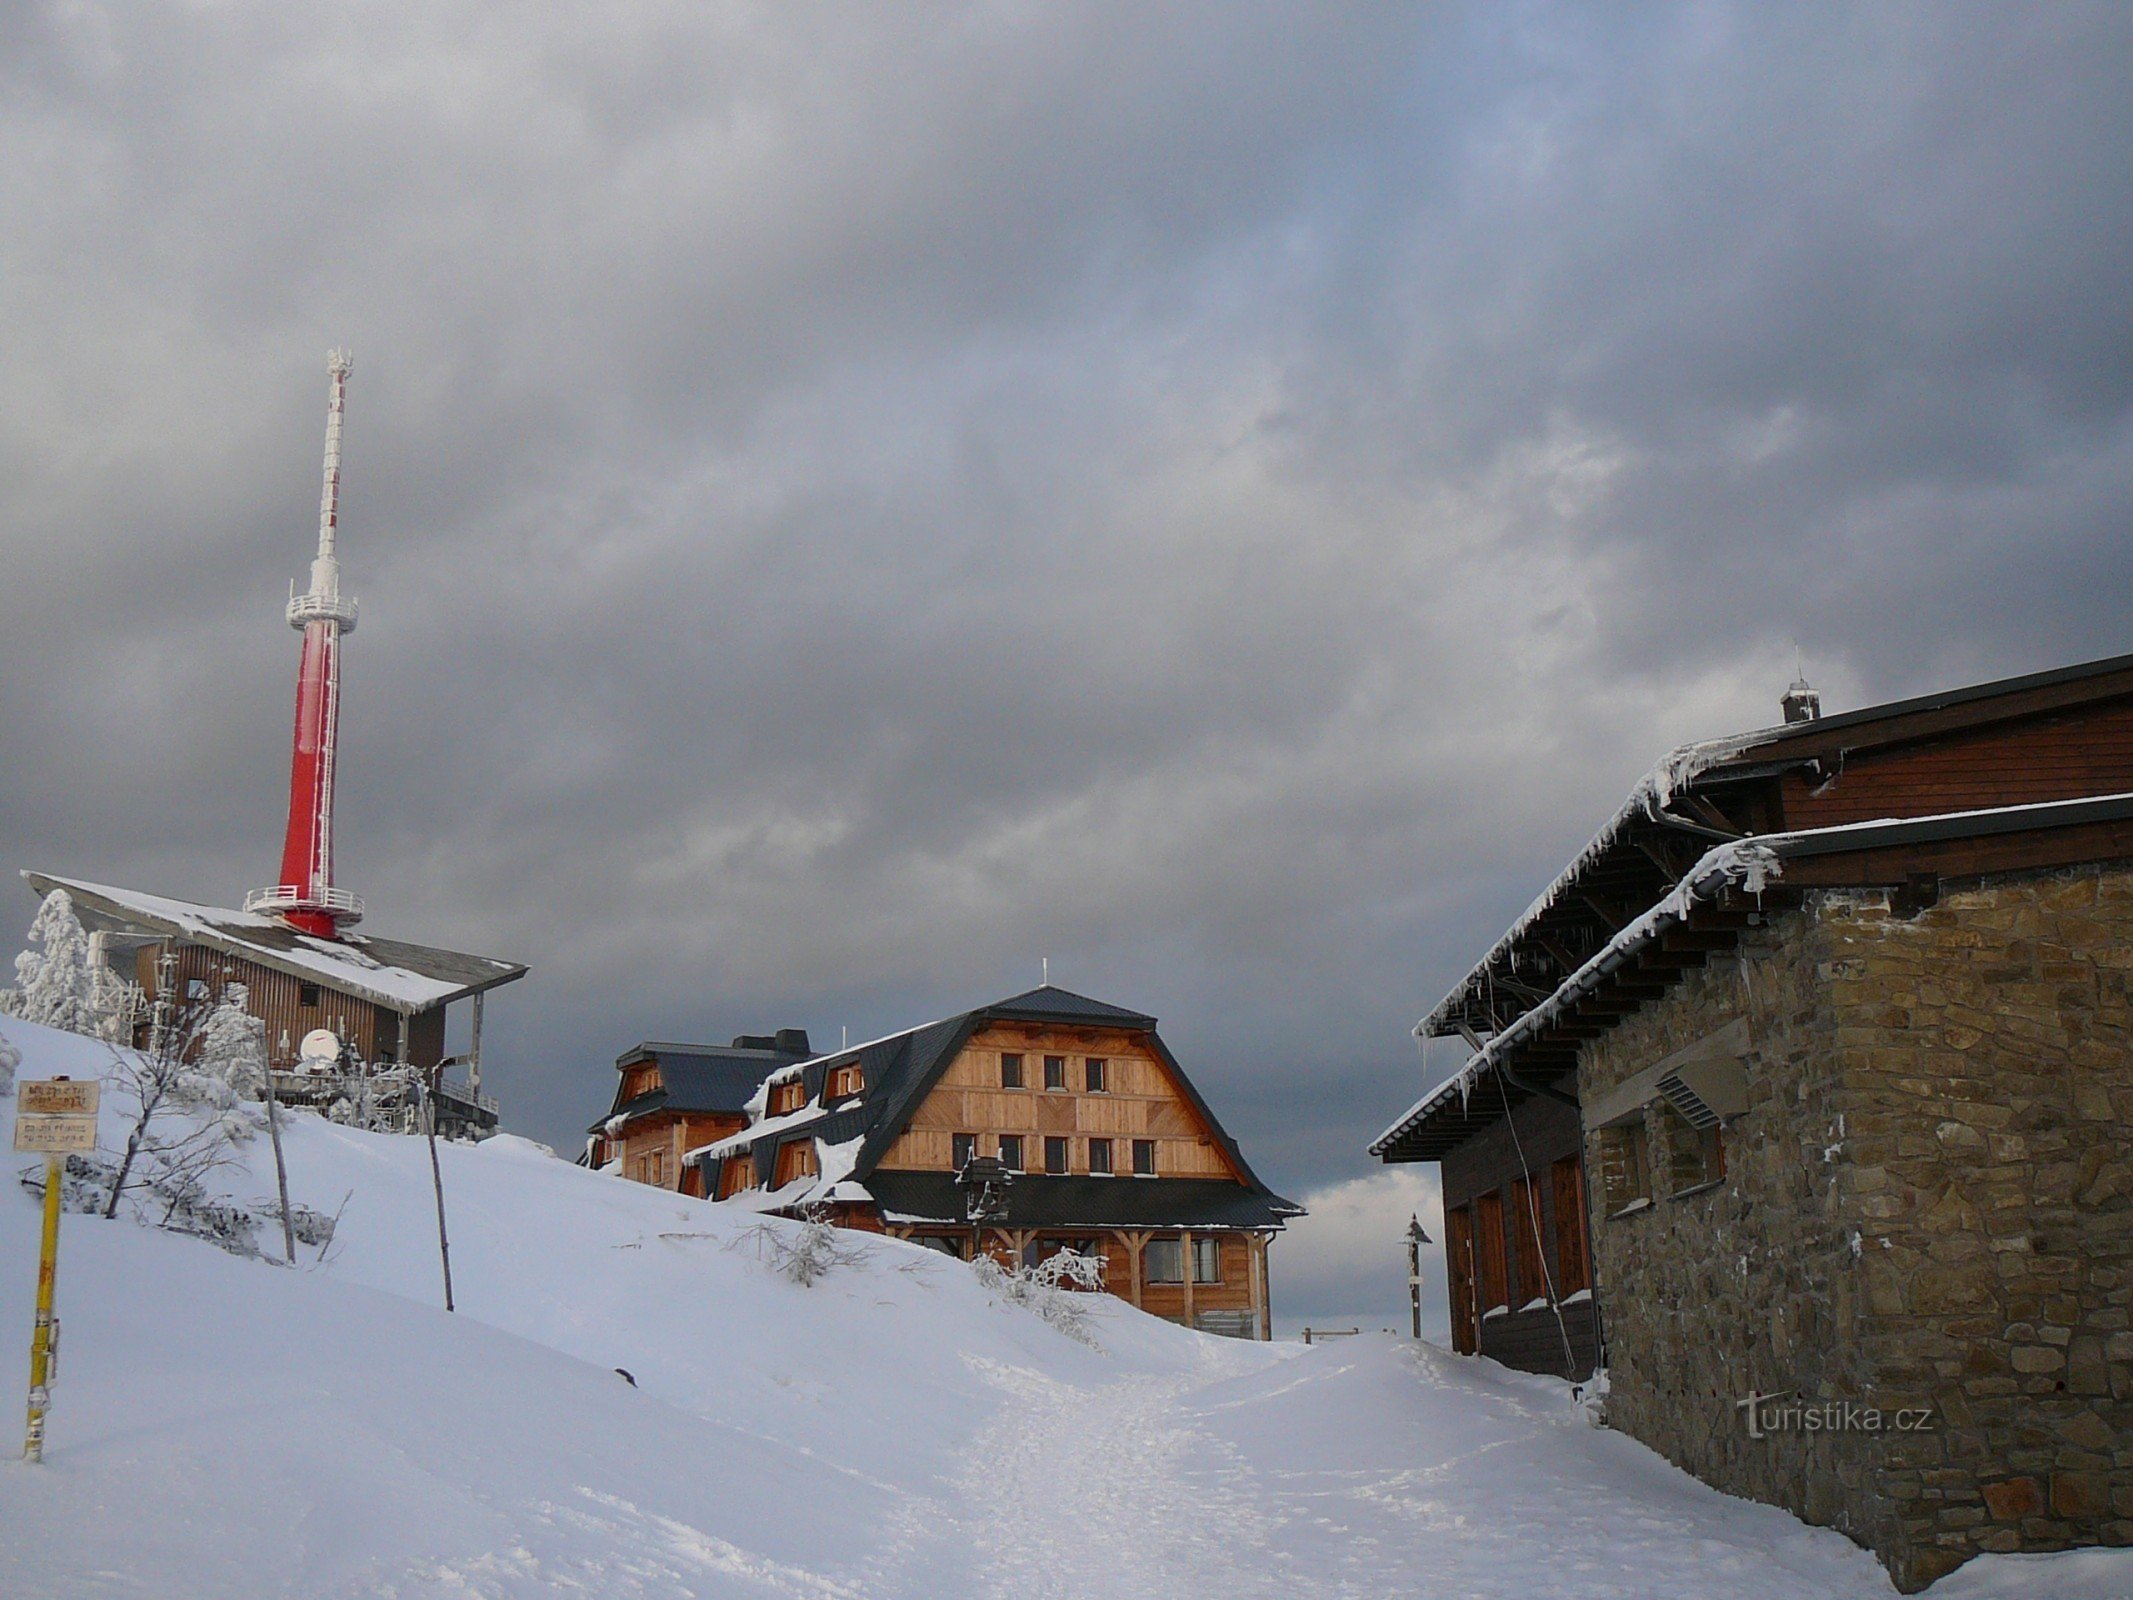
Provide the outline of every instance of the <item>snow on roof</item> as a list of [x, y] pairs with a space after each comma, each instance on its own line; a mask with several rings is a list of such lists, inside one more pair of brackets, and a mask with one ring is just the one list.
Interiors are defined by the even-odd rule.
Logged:
[[1913, 818], [1885, 818], [1747, 838], [1715, 846], [1665, 896], [1619, 932], [1553, 992], [1488, 1041], [1445, 1080], [1430, 1090], [1371, 1144], [1373, 1155], [1455, 1094], [1464, 1100], [1479, 1077], [1509, 1050], [1546, 1026], [1652, 937], [1685, 919], [1696, 902], [1709, 900], [1730, 885], [1755, 895], [1782, 874], [1785, 855], [1864, 847], [1897, 834], [1927, 834], [1957, 830], [1966, 825], [2032, 822], [2076, 821], [2133, 803], [2133, 792], [1960, 811]]
[[23, 875], [41, 895], [63, 889], [92, 920], [134, 925], [147, 932], [179, 937], [365, 998], [401, 1013], [424, 1011], [463, 995], [522, 977], [526, 967], [506, 961], [354, 934], [328, 940], [304, 934], [271, 916], [205, 905], [26, 870]]
[[1749, 893], [1760, 893], [1769, 881], [1781, 875], [1782, 864], [1774, 847], [1782, 835], [1731, 842], [1712, 848], [1665, 896], [1619, 932], [1551, 994], [1486, 1043], [1448, 1078], [1429, 1091], [1370, 1145], [1371, 1154], [1379, 1154], [1395, 1138], [1456, 1094], [1463, 1102], [1480, 1076], [1506, 1052], [1545, 1026], [1657, 933], [1685, 919], [1696, 901], [1709, 899], [1734, 883]]
[[1786, 730], [1765, 729], [1682, 745], [1667, 753], [1637, 782], [1617, 811], [1536, 898], [1413, 1031], [1417, 1037], [1433, 1036], [1467, 995], [1479, 976], [1518, 943], [1583, 873], [1610, 848], [1626, 825], [1639, 817], [1658, 820], [1675, 795], [1710, 770]]

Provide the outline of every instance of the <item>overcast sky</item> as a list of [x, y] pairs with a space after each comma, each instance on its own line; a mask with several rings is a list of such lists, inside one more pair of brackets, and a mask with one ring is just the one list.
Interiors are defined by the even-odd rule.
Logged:
[[[7, 862], [227, 904], [277, 870], [298, 642], [279, 615], [312, 550], [328, 345], [353, 346], [341, 555], [363, 619], [346, 652], [339, 862], [380, 932], [529, 962], [490, 1008], [489, 1064], [511, 1127], [567, 1147], [610, 1096], [613, 1058], [631, 1043], [803, 1026], [833, 1045], [1055, 981], [1148, 1012], [1275, 1187], [1320, 1202], [1315, 1248], [1277, 1253], [1275, 1295], [1291, 1318], [1397, 1307], [1396, 1231], [1430, 1184], [1372, 1168], [1363, 1147], [1423, 1086], [1412, 1026], [1669, 743], [1769, 722], [1798, 657], [1833, 709], [2132, 649], [2133, 13], [2122, 6], [636, 5], [509, 7], [423, 3], [320, 7], [76, 4], [0, 8], [0, 831]], [[0, 900], [10, 949], [35, 907], [26, 888]]]

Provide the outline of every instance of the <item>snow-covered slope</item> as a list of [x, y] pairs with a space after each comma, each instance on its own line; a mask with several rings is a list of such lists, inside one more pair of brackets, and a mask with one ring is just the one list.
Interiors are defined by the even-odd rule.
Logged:
[[[1305, 1351], [1205, 1339], [1101, 1300], [1095, 1350], [986, 1295], [966, 1267], [891, 1240], [864, 1241], [864, 1258], [801, 1290], [763, 1263], [749, 1219], [575, 1168], [515, 1139], [443, 1150], [459, 1314], [442, 1311], [426, 1146], [292, 1117], [286, 1143], [298, 1200], [342, 1216], [328, 1259], [290, 1272], [127, 1223], [67, 1217], [59, 1288], [66, 1339], [45, 1465], [0, 1459], [0, 1596], [296, 1596], [417, 1595], [1133, 1596], [1510, 1595], [1888, 1596], [1879, 1568], [1840, 1537], [1708, 1491], [1628, 1440], [1576, 1424], [1558, 1385], [1383, 1339]], [[36, 1203], [11, 1181], [0, 1195], [0, 1341], [28, 1342]], [[95, 1072], [107, 1054], [95, 1043], [0, 1020], [31, 1076]], [[263, 1138], [227, 1185], [241, 1199], [272, 1192]], [[14, 1101], [0, 1098], [0, 1139], [9, 1135]]]

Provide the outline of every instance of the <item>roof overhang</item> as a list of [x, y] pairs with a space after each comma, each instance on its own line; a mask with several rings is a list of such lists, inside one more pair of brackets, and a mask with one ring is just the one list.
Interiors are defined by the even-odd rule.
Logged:
[[269, 916], [172, 899], [26, 870], [21, 875], [41, 897], [60, 889], [71, 897], [85, 925], [152, 939], [171, 939], [199, 945], [410, 1017], [518, 980], [529, 970], [522, 964], [359, 934], [328, 940], [304, 934]]
[[[1923, 879], [1973, 878], [2004, 871], [2048, 870], [2133, 857], [2133, 793], [1864, 823], [1746, 839], [1714, 848], [1664, 897], [1507, 1028], [1491, 1037], [1373, 1141], [1369, 1151], [1387, 1162], [1436, 1160], [1546, 1086], [1573, 1075], [1580, 1047], [1736, 940], [1741, 930], [1817, 888], [1887, 888], [1913, 892]], [[1491, 1090], [1476, 1098], [1484, 1078]]]

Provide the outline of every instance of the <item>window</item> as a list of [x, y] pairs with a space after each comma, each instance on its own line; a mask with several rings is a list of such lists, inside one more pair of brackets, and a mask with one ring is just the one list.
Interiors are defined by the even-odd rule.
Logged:
[[1509, 1307], [1503, 1197], [1499, 1191], [1479, 1196], [1475, 1204], [1477, 1219], [1477, 1273], [1484, 1316], [1491, 1310]]
[[1107, 1061], [1103, 1058], [1091, 1057], [1085, 1059], [1085, 1086], [1087, 1093], [1107, 1093]]
[[803, 1139], [786, 1144], [779, 1150], [776, 1173], [776, 1186], [780, 1187], [797, 1180], [815, 1176], [818, 1170], [813, 1139]]
[[960, 1172], [969, 1164], [976, 1154], [976, 1135], [968, 1133], [954, 1133], [952, 1137], [952, 1158], [951, 1163], [954, 1170]]
[[1064, 1090], [1066, 1086], [1066, 1058], [1062, 1056], [1045, 1056], [1044, 1061], [1044, 1082], [1046, 1090]]
[[914, 1235], [912, 1241], [920, 1246], [959, 1259], [964, 1259], [968, 1241], [958, 1236], [936, 1234]]
[[314, 983], [299, 982], [299, 1004], [304, 1007], [315, 1008], [321, 1004], [321, 995], [320, 986]]
[[1474, 1263], [1475, 1249], [1472, 1208], [1467, 1205], [1447, 1210], [1445, 1214], [1445, 1243], [1451, 1307], [1451, 1330], [1455, 1352], [1475, 1354], [1478, 1310], [1475, 1301]]
[[1587, 1244], [1584, 1175], [1580, 1158], [1574, 1155], [1555, 1162], [1552, 1169], [1558, 1292], [1564, 1298], [1591, 1287]]
[[1022, 1171], [1024, 1162], [1023, 1145], [1023, 1136], [1019, 1134], [1003, 1134], [998, 1137], [999, 1158], [1003, 1165], [1012, 1171]]
[[1090, 1138], [1089, 1143], [1088, 1169], [1092, 1174], [1109, 1175], [1113, 1173], [1113, 1141], [1108, 1138]]
[[1679, 1194], [1721, 1181], [1725, 1174], [1723, 1134], [1716, 1120], [1698, 1128], [1669, 1103], [1662, 1113], [1669, 1149], [1670, 1194]]
[[1514, 1181], [1512, 1211], [1510, 1222], [1513, 1232], [1512, 1248], [1517, 1270], [1516, 1296], [1520, 1305], [1548, 1295], [1547, 1278], [1542, 1257], [1542, 1207], [1541, 1186], [1530, 1178], [1522, 1177]]
[[1044, 1164], [1046, 1173], [1056, 1175], [1066, 1174], [1068, 1170], [1069, 1142], [1067, 1138], [1059, 1136], [1047, 1136], [1044, 1141]]
[[718, 1187], [719, 1198], [724, 1199], [752, 1186], [754, 1167], [752, 1156], [741, 1154], [725, 1158], [721, 1165]]
[[1220, 1239], [1213, 1237], [1198, 1237], [1193, 1240], [1193, 1279], [1196, 1284], [1218, 1284], [1222, 1282], [1221, 1265]]
[[860, 1093], [864, 1086], [863, 1068], [855, 1062], [832, 1068], [828, 1076], [825, 1098], [841, 1097]]
[[1001, 1057], [1001, 1087], [1008, 1089], [1020, 1089], [1025, 1086], [1024, 1073], [1024, 1057], [1018, 1053], [1003, 1053]]
[[769, 1103], [770, 1115], [782, 1115], [800, 1110], [806, 1103], [805, 1083], [796, 1079], [775, 1086], [771, 1092]]
[[1144, 1280], [1151, 1284], [1182, 1284], [1184, 1280], [1182, 1243], [1178, 1238], [1150, 1240], [1144, 1250]]
[[1156, 1141], [1149, 1139], [1137, 1139], [1132, 1141], [1131, 1156], [1133, 1174], [1139, 1176], [1154, 1176], [1156, 1172]]
[[1607, 1213], [1612, 1216], [1650, 1201], [1650, 1193], [1646, 1130], [1641, 1111], [1627, 1121], [1600, 1129], [1598, 1136], [1598, 1152]]

